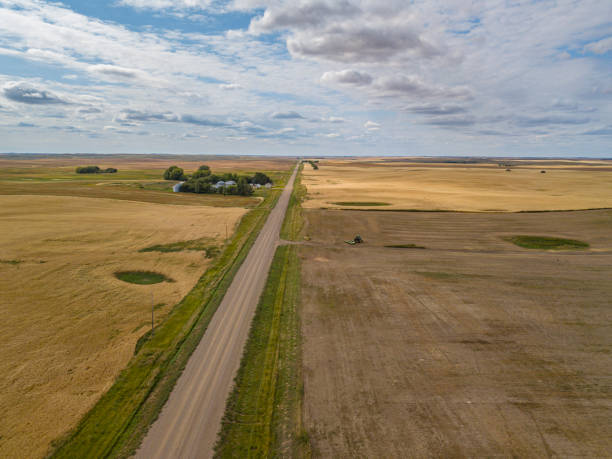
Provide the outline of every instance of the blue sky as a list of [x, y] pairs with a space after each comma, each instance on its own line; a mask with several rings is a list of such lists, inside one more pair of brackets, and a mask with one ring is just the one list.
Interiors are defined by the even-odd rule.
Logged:
[[301, 0], [132, 0], [47, 2], [35, 0], [0, 1], [0, 152], [42, 152], [393, 155], [567, 156], [612, 157], [612, 3], [608, 0], [555, 1], [455, 0], [414, 1], [396, 0]]

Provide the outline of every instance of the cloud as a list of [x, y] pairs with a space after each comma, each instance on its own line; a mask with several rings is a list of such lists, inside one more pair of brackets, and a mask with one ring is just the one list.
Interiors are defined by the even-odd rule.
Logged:
[[364, 128], [367, 130], [372, 131], [379, 130], [381, 126], [380, 124], [369, 120], [365, 123], [364, 124]]
[[377, 27], [362, 24], [356, 25], [348, 24], [346, 25], [337, 25], [321, 31], [306, 31], [297, 33], [287, 40], [287, 47], [291, 54], [298, 57], [313, 58], [345, 63], [385, 63], [398, 56], [407, 55], [429, 58], [441, 55], [442, 51], [419, 36], [415, 31], [405, 28], [391, 28], [382, 24]]
[[272, 118], [275, 119], [283, 120], [290, 119], [305, 119], [305, 117], [295, 111], [290, 111], [286, 112], [276, 112], [272, 114]]
[[466, 115], [457, 115], [455, 116], [442, 116], [430, 118], [424, 121], [426, 125], [427, 124], [442, 127], [454, 128], [470, 126], [474, 125], [476, 121], [474, 117]]
[[87, 68], [88, 72], [96, 73], [108, 76], [124, 78], [138, 78], [142, 76], [142, 72], [137, 70], [118, 66], [114, 65], [102, 64], [98, 64], [96, 65], [92, 65]]
[[601, 55], [606, 53], [612, 50], [612, 36], [601, 40], [594, 42], [588, 44], [584, 46], [584, 50], [590, 52]]
[[465, 87], [446, 87], [430, 84], [423, 81], [417, 76], [413, 75], [395, 75], [388, 77], [382, 77], [376, 80], [374, 85], [381, 95], [406, 95], [414, 97], [430, 97], [467, 99], [472, 97], [471, 91]]
[[345, 119], [341, 117], [335, 117], [331, 116], [325, 121], [336, 124], [345, 122]]
[[83, 108], [78, 110], [78, 113], [83, 114], [95, 114], [102, 113], [102, 110], [98, 108], [94, 107], [86, 107], [88, 108]]
[[22, 82], [9, 82], [4, 86], [3, 91], [5, 97], [10, 100], [21, 103], [35, 105], [67, 104], [71, 103], [68, 100], [47, 90]]
[[582, 132], [581, 135], [594, 136], [612, 136], [612, 125], [609, 125], [609, 126], [601, 128], [594, 129]]
[[171, 112], [146, 112], [138, 110], [130, 109], [123, 109], [116, 118], [115, 121], [122, 122], [139, 121], [137, 122], [160, 121], [171, 122], [175, 122], [179, 121], [179, 117]]
[[450, 115], [467, 112], [465, 108], [458, 105], [446, 105], [426, 104], [419, 105], [411, 106], [407, 107], [406, 110], [416, 114], [425, 115]]
[[19, 127], [24, 127], [29, 128], [38, 127], [38, 125], [31, 123], [24, 122], [20, 122], [16, 125]]
[[244, 89], [242, 88], [244, 87], [237, 83], [231, 83], [227, 84], [223, 84], [219, 85], [220, 89], [225, 90], [233, 90]]
[[329, 71], [324, 73], [321, 78], [321, 82], [326, 83], [333, 83], [350, 84], [358, 86], [369, 85], [373, 80], [372, 76], [368, 73], [347, 69], [340, 71]]
[[166, 9], [176, 10], [189, 9], [197, 10], [198, 9], [203, 10], [208, 8], [212, 2], [212, 0], [119, 0], [119, 5], [129, 6], [138, 9], [165, 10]]
[[263, 33], [272, 31], [279, 29], [313, 27], [328, 22], [331, 18], [338, 17], [346, 18], [354, 16], [361, 10], [353, 4], [345, 0], [332, 2], [319, 1], [303, 2], [297, 5], [292, 3], [272, 8], [267, 8], [262, 16], [253, 19], [250, 24], [249, 29], [250, 33]]
[[193, 115], [182, 115], [180, 119], [181, 122], [191, 124], [202, 126], [213, 127], [227, 127], [230, 125], [224, 122], [200, 117]]
[[514, 122], [517, 125], [523, 127], [543, 126], [558, 125], [577, 125], [589, 123], [590, 118], [569, 116], [565, 115], [553, 115], [535, 116], [524, 116], [516, 118]]

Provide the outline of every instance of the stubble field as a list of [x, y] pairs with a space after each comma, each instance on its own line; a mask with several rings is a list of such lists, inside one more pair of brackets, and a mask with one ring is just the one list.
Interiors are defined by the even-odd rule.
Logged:
[[[2, 346], [0, 352], [0, 410], [3, 414], [0, 421], [0, 449], [2, 457], [38, 457], [43, 456], [50, 441], [74, 425], [110, 385], [133, 354], [135, 343], [151, 326], [151, 301], [155, 304], [156, 323], [162, 321], [171, 308], [190, 290], [209, 264], [206, 251], [138, 252], [142, 248], [174, 242], [199, 239], [204, 247], [222, 246], [227, 229], [230, 235], [238, 220], [247, 210], [240, 208], [215, 208], [199, 206], [179, 206], [74, 197], [39, 196], [0, 196], [0, 303]], [[123, 282], [114, 276], [115, 272], [127, 270], [159, 272], [174, 281], [150, 285], [139, 285]]]
[[[610, 457], [612, 445], [612, 277], [612, 210], [520, 213], [486, 212], [495, 208], [509, 211], [612, 207], [612, 175], [606, 163], [542, 162], [514, 165], [510, 173], [495, 165], [427, 164], [404, 161], [320, 161], [318, 171], [305, 164], [303, 182], [309, 190], [304, 205], [305, 225], [299, 251], [302, 264], [301, 311], [304, 388], [303, 421], [314, 457]], [[518, 247], [509, 240], [516, 235], [546, 236], [583, 241], [590, 245], [580, 250], [540, 250]], [[464, 212], [384, 212], [388, 209], [457, 209]], [[365, 202], [390, 203], [362, 210], [337, 210], [341, 207], [360, 207]], [[352, 246], [343, 243], [360, 233], [366, 243]]]
[[[316, 457], [607, 457], [612, 449], [612, 351], [612, 211], [511, 214], [416, 213], [309, 210], [305, 212], [310, 242], [302, 246], [302, 316], [304, 383], [304, 422]], [[548, 234], [588, 241], [592, 247], [583, 251], [543, 252], [519, 248], [503, 239], [510, 234]], [[366, 241], [360, 246], [348, 246], [342, 241], [359, 232]], [[384, 245], [411, 244], [426, 248], [398, 249]]]
[[509, 167], [500, 167], [497, 161], [485, 161], [473, 164], [451, 163], [439, 163], [404, 160], [327, 160], [320, 161], [318, 170], [313, 170], [310, 165], [305, 165], [303, 180], [309, 191], [308, 199], [304, 204], [304, 208], [363, 208], [365, 203], [379, 204], [374, 208], [395, 209], [485, 211], [556, 210], [607, 208], [612, 207], [612, 161], [587, 162], [583, 161], [512, 161]]
[[[42, 457], [48, 449], [50, 442], [70, 430], [109, 387], [132, 356], [136, 342], [151, 326], [151, 301], [155, 304], [155, 322], [161, 323], [175, 304], [190, 291], [207, 267], [227, 237], [231, 237], [240, 218], [262, 200], [261, 196], [249, 197], [171, 193], [171, 183], [160, 179], [165, 168], [176, 163], [189, 172], [206, 163], [215, 171], [268, 171], [275, 177], [292, 164], [286, 160], [254, 158], [123, 156], [27, 156], [0, 155], [0, 313], [4, 317], [0, 329], [3, 339], [0, 356], [0, 457]], [[157, 271], [172, 281], [150, 285], [139, 285], [120, 281], [113, 273], [122, 271]], [[88, 164], [119, 168], [118, 174], [75, 174], [75, 166]], [[162, 246], [162, 251], [138, 251], [151, 246]]]

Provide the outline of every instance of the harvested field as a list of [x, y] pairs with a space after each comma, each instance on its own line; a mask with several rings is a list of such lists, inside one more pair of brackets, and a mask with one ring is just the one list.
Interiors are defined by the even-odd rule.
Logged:
[[[307, 208], [358, 208], [361, 202], [373, 202], [390, 203], [384, 208], [391, 210], [407, 209], [430, 210], [490, 211], [557, 210], [612, 208], [612, 161], [587, 162], [583, 161], [513, 161], [510, 172], [493, 161], [482, 161], [476, 164], [432, 163], [402, 159], [384, 161], [378, 160], [320, 160], [318, 171], [304, 167], [303, 182], [308, 188], [308, 197], [303, 206]], [[541, 174], [540, 170], [547, 170], [547, 174]]]
[[[307, 239], [300, 247], [302, 262], [302, 318], [304, 381], [304, 422], [315, 457], [611, 457], [612, 445], [612, 250], [612, 210], [510, 214], [305, 210]], [[576, 239], [591, 244], [583, 250], [541, 251], [518, 247], [503, 238], [527, 234]], [[366, 243], [351, 247], [342, 242], [359, 232]], [[413, 244], [427, 249], [409, 250], [384, 247]]]
[[[49, 442], [71, 428], [111, 384], [133, 354], [135, 343], [150, 327], [152, 300], [155, 305], [156, 323], [162, 321], [172, 307], [191, 289], [211, 261], [204, 251], [139, 252], [146, 247], [203, 239], [221, 245], [225, 238], [226, 224], [230, 235], [246, 209], [145, 203], [119, 200], [56, 196], [0, 196], [0, 259], [8, 261], [0, 264], [0, 312], [3, 318], [1, 329], [3, 344], [0, 351], [0, 457], [42, 457], [48, 449]], [[114, 273], [123, 271], [155, 271], [175, 281], [144, 285], [126, 283], [116, 278]]]

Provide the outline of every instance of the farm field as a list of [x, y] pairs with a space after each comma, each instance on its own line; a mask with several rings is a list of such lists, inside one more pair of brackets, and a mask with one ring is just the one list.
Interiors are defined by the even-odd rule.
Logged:
[[[609, 457], [612, 450], [612, 344], [612, 214], [611, 210], [533, 213], [490, 213], [349, 211], [308, 209], [304, 210], [306, 242], [300, 244], [302, 295], [301, 314], [304, 387], [304, 422], [314, 457], [491, 457], [500, 455], [518, 457]], [[588, 242], [588, 249], [549, 251], [522, 248], [507, 240], [512, 235], [550, 236]], [[359, 233], [366, 243], [352, 247], [342, 242]], [[421, 248], [389, 248], [385, 245], [412, 245]], [[327, 174], [324, 161], [318, 173]]]
[[[162, 180], [163, 171], [171, 165], [182, 167], [186, 173], [194, 171], [202, 164], [207, 164], [216, 172], [233, 172], [250, 173], [254, 171], [267, 171], [275, 181], [281, 177], [280, 173], [288, 171], [292, 164], [292, 160], [283, 158], [275, 159], [239, 157], [234, 160], [221, 157], [118, 155], [40, 155], [24, 157], [24, 155], [0, 155], [0, 195], [44, 195], [101, 198], [179, 205], [197, 205], [219, 207], [255, 207], [261, 200], [261, 196], [248, 197], [185, 193], [172, 193], [172, 185], [177, 182]], [[116, 167], [119, 172], [112, 174], [75, 174], [75, 167], [93, 164], [103, 168]]]
[[[44, 455], [51, 441], [73, 426], [111, 384], [133, 354], [136, 341], [150, 328], [152, 299], [155, 305], [156, 322], [160, 323], [174, 305], [191, 289], [210, 263], [206, 250], [165, 252], [159, 251], [138, 252], [147, 247], [182, 241], [199, 240], [199, 248], [209, 248], [212, 256], [225, 239], [227, 225], [229, 236], [246, 209], [157, 204], [107, 199], [55, 196], [0, 196], [0, 280], [3, 347], [0, 351], [0, 410], [3, 414], [0, 424], [0, 455], [4, 457], [39, 457]], [[173, 281], [147, 285], [126, 283], [116, 278], [113, 273], [126, 270], [147, 270], [161, 273]]]
[[368, 159], [350, 160], [326, 159], [320, 161], [318, 170], [314, 170], [309, 164], [304, 167], [303, 183], [309, 188], [308, 200], [302, 205], [306, 208], [361, 208], [372, 205], [387, 210], [407, 210], [517, 211], [612, 208], [612, 161], [573, 161], [569, 160], [509, 161], [507, 166], [500, 167], [499, 163], [507, 161], [483, 160], [472, 163], [423, 162], [426, 160], [395, 159], [379, 160]]

